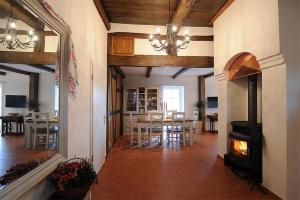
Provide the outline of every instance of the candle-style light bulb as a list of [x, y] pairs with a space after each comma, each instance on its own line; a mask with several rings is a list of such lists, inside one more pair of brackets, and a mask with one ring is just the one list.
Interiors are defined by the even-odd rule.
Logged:
[[10, 28], [15, 29], [17, 27], [15, 22], [11, 22], [10, 24]]
[[37, 36], [33, 36], [32, 40], [35, 42], [39, 39], [38, 38]]
[[6, 40], [7, 41], [11, 41], [12, 39], [12, 35], [8, 34], [8, 36], [7, 34], [5, 38]]
[[189, 35], [189, 30], [185, 30], [185, 35]]
[[151, 40], [152, 41], [154, 36], [152, 35], [154, 34], [150, 34], [149, 36], [149, 40]]
[[28, 33], [31, 37], [34, 33], [34, 31], [33, 30], [29, 30]]
[[176, 26], [172, 26], [172, 31], [175, 32], [177, 31], [177, 27]]
[[156, 29], [156, 33], [159, 34], [160, 34], [161, 30], [159, 27]]

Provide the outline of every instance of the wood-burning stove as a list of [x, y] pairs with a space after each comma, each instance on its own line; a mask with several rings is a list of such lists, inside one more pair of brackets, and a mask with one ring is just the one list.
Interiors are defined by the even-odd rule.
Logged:
[[[232, 131], [229, 135], [230, 145], [230, 149], [227, 155], [225, 155], [225, 161], [230, 163], [232, 170], [236, 172], [254, 183], [253, 186], [260, 184], [262, 181], [262, 125], [257, 122], [257, 75], [253, 75], [248, 77], [248, 121], [235, 121], [231, 122], [232, 127]], [[253, 187], [250, 188], [253, 189]]]

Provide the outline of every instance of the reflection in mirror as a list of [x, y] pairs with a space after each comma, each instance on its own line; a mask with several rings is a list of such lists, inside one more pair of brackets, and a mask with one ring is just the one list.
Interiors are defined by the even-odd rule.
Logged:
[[1, 189], [44, 162], [52, 156], [58, 151], [59, 125], [58, 117], [59, 109], [59, 82], [57, 74], [58, 68], [58, 64], [56, 60], [56, 52], [59, 46], [60, 36], [40, 20], [36, 15], [20, 5], [13, 0], [1, 0], [0, 5], [0, 126], [1, 130], [0, 145], [0, 187]]

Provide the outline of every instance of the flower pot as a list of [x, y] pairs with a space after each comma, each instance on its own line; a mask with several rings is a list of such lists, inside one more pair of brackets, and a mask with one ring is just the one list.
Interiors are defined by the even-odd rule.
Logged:
[[90, 188], [92, 184], [92, 183], [88, 184], [87, 184], [80, 187], [73, 187], [66, 189], [63, 191], [57, 191], [58, 196], [63, 198], [70, 199], [83, 199], [86, 195]]

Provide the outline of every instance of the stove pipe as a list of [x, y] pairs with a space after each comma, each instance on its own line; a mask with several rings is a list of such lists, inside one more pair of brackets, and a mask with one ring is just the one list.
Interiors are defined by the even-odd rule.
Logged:
[[256, 125], [257, 123], [257, 75], [252, 75], [248, 77], [248, 121], [249, 125]]

